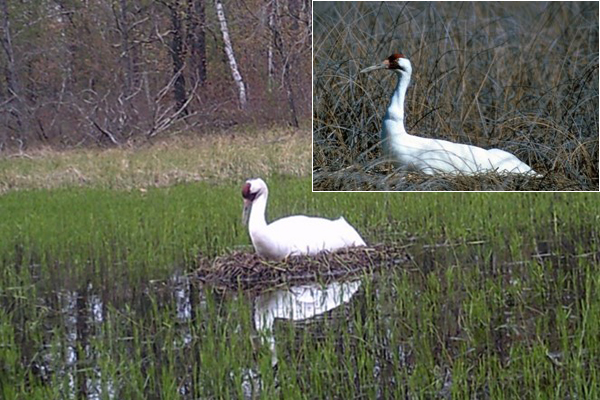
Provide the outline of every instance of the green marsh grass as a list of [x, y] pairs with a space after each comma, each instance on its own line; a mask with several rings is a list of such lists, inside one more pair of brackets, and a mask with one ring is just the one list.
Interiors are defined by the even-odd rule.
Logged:
[[[131, 274], [154, 275], [153, 270], [168, 272], [175, 266], [191, 266], [197, 255], [214, 256], [233, 246], [249, 245], [247, 234], [241, 223], [241, 197], [238, 183], [226, 186], [203, 183], [143, 191], [107, 191], [99, 189], [73, 188], [52, 191], [38, 190], [11, 192], [1, 197], [0, 202], [4, 215], [10, 216], [0, 226], [0, 252], [5, 265], [15, 265], [41, 277], [53, 277], [79, 282], [79, 278], [110, 280]], [[287, 215], [301, 213], [333, 218], [343, 215], [367, 237], [368, 242], [391, 240], [401, 241], [413, 236], [421, 237], [433, 244], [446, 237], [461, 241], [475, 240], [500, 241], [518, 254], [523, 246], [534, 248], [539, 240], [553, 240], [558, 233], [577, 235], [589, 223], [582, 215], [595, 215], [598, 206], [593, 202], [594, 194], [583, 193], [570, 196], [525, 194], [519, 197], [509, 194], [436, 194], [396, 196], [392, 194], [376, 195], [365, 193], [342, 195], [325, 193], [317, 196], [306, 195], [310, 180], [284, 177], [269, 180], [270, 193], [268, 217], [274, 219]], [[80, 278], [76, 271], [87, 271]]]
[[[595, 2], [541, 3], [531, 2], [509, 3], [478, 2], [457, 4], [444, 2], [338, 2], [316, 2], [314, 9], [313, 169], [315, 190], [598, 190], [599, 145], [598, 100], [598, 8]], [[413, 71], [405, 106], [407, 132], [420, 136], [509, 151], [545, 177], [541, 180], [521, 179], [506, 175], [488, 174], [472, 177], [422, 176], [415, 174], [408, 179], [393, 173], [393, 167], [381, 153], [380, 138], [381, 123], [396, 81], [395, 74], [384, 71], [360, 74], [361, 69], [381, 62], [391, 54], [401, 52], [411, 60]]]
[[412, 193], [401, 194], [335, 193], [310, 194], [310, 177], [270, 176], [268, 220], [299, 213], [335, 218], [343, 214], [370, 242], [405, 247], [412, 257], [411, 264], [363, 278], [363, 285], [349, 304], [305, 323], [277, 321], [274, 326], [278, 363], [273, 369], [271, 353], [253, 327], [251, 293], [218, 293], [196, 285], [192, 278], [196, 257], [213, 257], [250, 243], [241, 221], [240, 182], [211, 183], [206, 182], [140, 190], [105, 190], [94, 187], [13, 191], [0, 197], [0, 206], [7, 216], [0, 226], [0, 364], [2, 398], [55, 398], [114, 394], [121, 398], [238, 398], [246, 395], [244, 387], [253, 386], [260, 397], [311, 398], [335, 397], [514, 397], [589, 398], [600, 397], [600, 364], [599, 231], [600, 211], [595, 193], [564, 194]]

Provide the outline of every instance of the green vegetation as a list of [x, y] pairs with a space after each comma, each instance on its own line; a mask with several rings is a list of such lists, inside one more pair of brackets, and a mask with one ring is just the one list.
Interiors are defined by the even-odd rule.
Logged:
[[[452, 3], [350, 2], [321, 2], [315, 4], [314, 51], [314, 139], [313, 164], [316, 190], [598, 190], [599, 141], [598, 108], [598, 4], [588, 2], [548, 3], [465, 3], [458, 6]], [[405, 125], [408, 132], [419, 136], [509, 151], [543, 175], [543, 180], [522, 179], [494, 174], [472, 177], [398, 176], [381, 151], [380, 140], [381, 121], [396, 83], [395, 74], [383, 71], [360, 75], [359, 70], [381, 62], [392, 53], [403, 53], [412, 63], [412, 79], [407, 92]]]
[[[224, 185], [205, 183], [173, 186], [161, 189], [153, 188], [143, 191], [109, 191], [93, 188], [70, 188], [51, 191], [41, 190], [17, 191], [4, 195], [1, 200], [3, 213], [10, 216], [0, 227], [0, 253], [5, 264], [17, 262], [46, 269], [49, 277], [63, 279], [85, 269], [84, 279], [104, 279], [111, 281], [119, 276], [133, 274], [154, 275], [153, 270], [170, 271], [174, 265], [190, 266], [198, 253], [213, 257], [234, 246], [249, 243], [241, 218], [240, 181]], [[445, 239], [460, 240], [481, 239], [505, 243], [508, 247], [533, 246], [540, 232], [559, 232], [577, 234], [591, 222], [581, 215], [593, 215], [597, 210], [594, 193], [585, 193], [562, 196], [534, 194], [455, 194], [399, 195], [389, 194], [373, 196], [367, 193], [310, 195], [310, 178], [274, 177], [270, 179], [269, 218], [273, 219], [292, 214], [303, 213], [334, 218], [343, 215], [373, 243], [384, 239], [396, 242], [415, 235], [433, 244]]]
[[[135, 151], [126, 150], [50, 152], [16, 160], [1, 160], [5, 192], [0, 199], [0, 397], [4, 399], [29, 398], [243, 398], [252, 388], [259, 398], [393, 397], [594, 398], [600, 397], [600, 268], [600, 211], [595, 193], [384, 193], [311, 193], [307, 159], [294, 166], [285, 161], [311, 147], [306, 135], [272, 133], [270, 139], [243, 139], [212, 138], [214, 147], [195, 146], [186, 140]], [[277, 367], [272, 368], [272, 353], [253, 326], [253, 293], [224, 293], [200, 285], [194, 274], [197, 258], [227, 257], [231, 251], [249, 247], [249, 239], [241, 221], [240, 185], [247, 176], [265, 176], [270, 188], [268, 219], [299, 213], [335, 218], [343, 214], [370, 243], [405, 249], [413, 257], [410, 264], [392, 265], [375, 274], [363, 276], [360, 289], [348, 304], [307, 322], [276, 321], [274, 327]], [[167, 176], [170, 169], [201, 173], [199, 183], [175, 179], [155, 180], [152, 176]], [[63, 180], [58, 172], [70, 166], [86, 172], [86, 181]], [[154, 172], [137, 174], [137, 167], [117, 168], [116, 159]], [[212, 165], [218, 162], [233, 166], [225, 173]]]
[[[297, 212], [335, 217], [343, 213], [370, 241], [406, 246], [413, 257], [413, 265], [363, 279], [363, 288], [345, 311], [333, 311], [330, 317], [305, 325], [275, 324], [279, 361], [276, 369], [271, 368], [271, 354], [253, 331], [251, 296], [243, 294], [218, 295], [172, 275], [174, 271], [193, 272], [195, 257], [220, 255], [249, 241], [240, 220], [239, 182], [189, 184], [138, 191], [108, 191], [96, 188], [15, 191], [1, 197], [0, 205], [9, 217], [0, 227], [2, 261], [0, 335], [2, 398], [66, 397], [70, 393], [118, 393], [118, 397], [139, 398], [243, 397], [243, 387], [253, 382], [263, 397], [321, 398], [333, 393], [345, 397], [401, 396], [434, 397], [447, 393], [459, 397], [595, 397], [599, 396], [600, 298], [595, 288], [600, 284], [599, 259], [598, 205], [595, 194], [384, 194], [310, 194], [310, 179], [276, 176], [269, 178], [271, 195], [268, 212], [271, 219]], [[182, 315], [181, 293], [190, 302], [189, 315]], [[93, 304], [102, 304], [99, 318]], [[71, 352], [78, 361], [69, 361]]]

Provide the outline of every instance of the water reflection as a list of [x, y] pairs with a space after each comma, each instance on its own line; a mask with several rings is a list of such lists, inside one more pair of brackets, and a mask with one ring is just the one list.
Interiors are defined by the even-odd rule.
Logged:
[[[56, 292], [55, 297], [64, 330], [64, 341], [62, 345], [57, 342], [46, 345], [47, 352], [43, 356], [44, 362], [38, 365], [39, 374], [46, 380], [50, 382], [52, 372], [63, 378], [59, 380], [63, 396], [70, 398], [82, 397], [90, 399], [109, 398], [115, 398], [116, 393], [112, 379], [103, 379], [101, 370], [97, 363], [97, 354], [91, 342], [94, 337], [100, 333], [104, 318], [104, 311], [103, 302], [99, 295], [93, 293], [92, 285], [88, 285], [83, 291], [62, 291]], [[91, 365], [90, 369], [86, 370], [81, 365]], [[63, 362], [57, 361], [58, 356], [63, 358]], [[54, 372], [52, 366], [59, 366]]]
[[277, 365], [277, 358], [275, 340], [273, 333], [273, 326], [276, 319], [285, 319], [295, 321], [301, 321], [309, 319], [329, 311], [349, 301], [359, 288], [361, 284], [360, 280], [349, 282], [334, 282], [324, 286], [315, 284], [295, 286], [281, 290], [261, 294], [254, 299], [254, 323], [257, 331], [261, 332], [263, 340], [268, 344], [272, 354], [272, 365]]
[[[172, 325], [169, 343], [161, 341], [167, 329], [161, 330], [161, 335], [143, 339], [161, 346], [185, 352], [196, 349], [193, 363], [200, 364], [196, 347], [204, 343], [196, 336], [206, 328], [204, 318], [213, 313], [207, 303], [207, 292], [197, 286], [188, 275], [175, 274], [165, 281], [152, 283], [139, 289], [132, 297], [121, 297], [88, 285], [78, 290], [58, 290], [40, 299], [45, 308], [52, 310], [50, 324], [61, 329], [47, 331], [44, 347], [40, 358], [32, 362], [37, 373], [43, 381], [56, 383], [63, 398], [109, 399], [117, 398], [121, 383], [115, 371], [107, 370], [101, 359], [105, 351], [102, 345], [107, 335], [115, 335], [117, 348], [127, 350], [133, 336], [126, 321], [136, 314], [140, 318], [152, 316], [149, 321], [154, 321], [154, 312], [159, 318], [164, 307], [169, 308], [178, 323]], [[277, 365], [276, 340], [273, 330], [276, 319], [306, 321], [348, 303], [362, 285], [360, 280], [350, 282], [334, 282], [327, 285], [302, 285], [263, 293], [257, 296], [237, 293], [219, 294], [209, 291], [215, 305], [239, 300], [251, 302], [253, 323], [264, 344], [272, 351], [272, 366]], [[250, 365], [242, 371], [231, 371], [231, 379], [241, 372], [242, 376], [242, 392], [247, 399], [261, 394], [263, 382], [256, 365]], [[194, 398], [194, 394], [205, 390], [202, 382], [184, 368], [177, 371], [178, 393], [183, 398]], [[225, 313], [232, 312], [225, 306], [218, 306]], [[125, 307], [113, 306], [125, 302]], [[122, 329], [113, 330], [115, 325]], [[142, 328], [151, 330], [152, 326]]]

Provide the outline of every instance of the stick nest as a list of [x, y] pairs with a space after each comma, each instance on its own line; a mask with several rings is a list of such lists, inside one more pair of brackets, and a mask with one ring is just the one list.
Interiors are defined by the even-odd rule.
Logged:
[[217, 258], [212, 261], [202, 258], [198, 260], [197, 278], [202, 282], [221, 289], [240, 290], [260, 290], [280, 285], [301, 284], [311, 282], [327, 283], [332, 281], [372, 272], [381, 268], [398, 268], [408, 263], [411, 259], [407, 252], [402, 248], [380, 245], [372, 247], [359, 247], [342, 249], [334, 252], [324, 252], [314, 256], [291, 256], [281, 261], [264, 260], [255, 253], [237, 252]]

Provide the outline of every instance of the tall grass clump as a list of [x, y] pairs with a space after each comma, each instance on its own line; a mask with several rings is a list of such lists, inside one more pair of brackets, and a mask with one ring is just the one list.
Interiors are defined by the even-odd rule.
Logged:
[[[314, 85], [313, 170], [316, 190], [598, 190], [598, 25], [598, 3], [472, 3], [326, 2], [314, 5]], [[400, 51], [411, 60], [413, 72], [406, 100], [406, 125], [409, 133], [487, 148], [494, 147], [509, 151], [544, 175], [544, 179], [527, 182], [513, 177], [490, 174], [474, 177], [402, 177], [394, 175], [390, 164], [383, 162], [379, 141], [381, 122], [395, 85], [396, 76], [386, 71], [359, 74], [360, 70]]]

